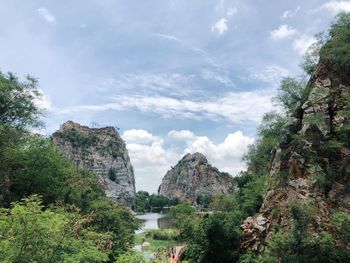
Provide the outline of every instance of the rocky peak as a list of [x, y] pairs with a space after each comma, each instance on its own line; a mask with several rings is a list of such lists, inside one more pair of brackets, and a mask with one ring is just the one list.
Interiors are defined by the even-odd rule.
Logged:
[[314, 208], [317, 213], [315, 221], [312, 228], [316, 236], [323, 230], [333, 232], [329, 223], [332, 214], [341, 211], [350, 211], [350, 180], [348, 180], [350, 168], [350, 153], [347, 129], [350, 127], [350, 88], [348, 77], [343, 77], [337, 66], [329, 61], [321, 60], [314, 74], [311, 78], [308, 85], [308, 96], [285, 127], [284, 135], [280, 142], [273, 151], [270, 172], [269, 188], [258, 214], [253, 217], [247, 218], [242, 226], [243, 234], [241, 245], [244, 250], [248, 248], [260, 253], [264, 251], [266, 244], [277, 230], [283, 232], [288, 231], [291, 227], [291, 219], [288, 210], [289, 205], [296, 201], [306, 202]]
[[179, 161], [177, 165], [167, 172], [163, 179], [158, 191], [159, 194], [170, 198], [177, 198], [182, 201], [187, 201], [196, 205], [199, 197], [204, 196], [214, 196], [223, 193], [232, 193], [234, 189], [232, 177], [229, 174], [221, 172], [216, 168], [210, 165], [204, 155], [200, 153], [195, 153], [193, 154], [187, 154]]
[[117, 131], [114, 127], [94, 128], [90, 128], [71, 121], [68, 121], [61, 125], [59, 130], [54, 133], [52, 137], [55, 144], [62, 152], [66, 158], [70, 160], [75, 165], [80, 166], [93, 172], [97, 175], [100, 182], [105, 188], [106, 193], [108, 197], [119, 200], [126, 205], [131, 206], [135, 193], [135, 181], [133, 169], [128, 154], [125, 143], [121, 138]]

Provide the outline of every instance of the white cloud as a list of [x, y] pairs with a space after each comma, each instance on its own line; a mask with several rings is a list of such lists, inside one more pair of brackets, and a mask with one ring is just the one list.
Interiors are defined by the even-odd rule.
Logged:
[[296, 6], [298, 7], [294, 10], [288, 10], [284, 11], [281, 17], [282, 18], [284, 18], [285, 19], [294, 17], [299, 11], [300, 10], [300, 6]]
[[329, 11], [333, 14], [336, 14], [342, 12], [350, 12], [350, 1], [330, 1], [326, 3], [320, 7]]
[[57, 23], [56, 22], [55, 16], [49, 11], [49, 10], [44, 7], [41, 7], [37, 9], [38, 14], [47, 22], [51, 24]]
[[200, 71], [200, 75], [203, 79], [208, 80], [214, 80], [219, 82], [227, 86], [234, 86], [234, 84], [230, 78], [225, 74], [218, 73], [208, 69], [203, 69]]
[[191, 131], [187, 130], [183, 130], [179, 131], [175, 130], [173, 130], [168, 133], [168, 135], [169, 137], [174, 139], [181, 140], [191, 140], [196, 137], [195, 136]]
[[312, 37], [305, 35], [301, 35], [293, 41], [293, 47], [298, 53], [302, 55], [305, 54], [305, 53], [309, 47], [317, 41], [314, 37]]
[[98, 85], [100, 90], [110, 93], [122, 93], [120, 92], [128, 93], [139, 93], [151, 95], [158, 94], [158, 95], [165, 94], [169, 96], [191, 96], [198, 90], [191, 85], [194, 75], [186, 75], [178, 73], [129, 73], [106, 78], [101, 81]]
[[175, 131], [177, 130], [173, 130], [169, 132], [168, 136], [175, 138], [179, 140], [185, 141], [187, 146], [184, 150], [184, 153], [192, 153], [199, 152], [205, 155], [212, 164], [221, 170], [231, 173], [233, 175], [237, 175], [240, 171], [244, 169], [244, 165], [242, 161], [242, 157], [247, 152], [248, 146], [254, 142], [254, 139], [243, 135], [242, 131], [236, 131], [238, 132], [228, 134], [222, 143], [216, 144], [210, 140], [207, 136], [196, 136], [191, 132], [187, 130]]
[[282, 25], [277, 29], [274, 30], [270, 32], [270, 37], [275, 40], [278, 40], [290, 37], [296, 34], [298, 31], [290, 26], [289, 26], [285, 24], [283, 25]]
[[220, 19], [211, 27], [211, 31], [214, 32], [216, 32], [221, 35], [225, 33], [228, 29], [228, 25], [227, 24], [228, 20], [226, 18], [222, 18]]
[[263, 82], [271, 84], [274, 86], [278, 86], [282, 78], [290, 75], [289, 71], [281, 67], [273, 65], [269, 65], [271, 66], [267, 66], [261, 70], [257, 70], [256, 68], [250, 68], [249, 79], [251, 80]]
[[144, 130], [140, 129], [133, 129], [131, 130], [127, 130], [122, 134], [122, 138], [127, 142], [125, 143], [143, 143], [145, 144], [159, 141], [160, 140], [159, 137], [154, 136], [150, 133]]
[[233, 7], [231, 8], [229, 8], [226, 14], [227, 17], [231, 17], [235, 15], [237, 12], [238, 11], [237, 8]]
[[50, 98], [45, 95], [43, 91], [39, 90], [39, 92], [41, 95], [40, 97], [35, 99], [34, 102], [35, 105], [41, 110], [47, 111], [51, 111], [53, 108], [52, 102]]
[[148, 113], [155, 113], [164, 118], [203, 120], [205, 119], [214, 121], [225, 120], [235, 124], [250, 122], [259, 123], [264, 113], [273, 110], [271, 99], [274, 95], [274, 90], [259, 90], [240, 92], [234, 92], [228, 93], [223, 96], [210, 99], [194, 100], [184, 99], [180, 99], [164, 96], [143, 96], [133, 95], [114, 97], [114, 102], [110, 103], [94, 105], [79, 105], [74, 107], [62, 109], [57, 112], [61, 114], [70, 114], [83, 111], [98, 111], [115, 110], [122, 111], [128, 109], [134, 109]]
[[136, 189], [139, 190], [144, 190], [155, 193], [160, 183], [162, 178], [170, 167], [175, 164], [181, 158], [181, 153], [176, 152], [171, 149], [165, 149], [163, 139], [144, 130], [130, 130], [124, 132], [123, 137], [126, 140], [126, 144], [131, 161], [134, 167], [137, 186], [141, 185], [143, 189]]
[[[246, 153], [248, 145], [254, 142], [254, 139], [246, 136], [240, 131], [228, 134], [222, 143], [215, 143], [205, 136], [197, 136], [192, 132], [188, 130], [173, 130], [168, 133], [167, 139], [180, 140], [186, 143], [184, 147], [176, 151], [172, 148], [165, 147], [163, 138], [154, 135], [144, 130], [130, 130], [124, 132], [123, 137], [126, 141], [131, 161], [135, 170], [137, 185], [142, 185], [142, 189], [151, 192], [156, 192], [162, 178], [169, 169], [173, 166], [187, 153], [191, 153], [200, 152], [206, 156], [211, 164], [222, 171], [228, 172], [232, 175], [237, 175], [241, 170], [246, 169], [242, 160], [242, 156]], [[139, 137], [146, 137], [145, 141], [139, 140]], [[148, 143], [153, 140], [151, 144]]]
[[[218, 33], [219, 35], [223, 35], [229, 28], [227, 23], [238, 11], [236, 7], [232, 7], [228, 9], [225, 15], [225, 16], [220, 19], [211, 27], [211, 31], [214, 33]], [[217, 12], [219, 9], [223, 9], [223, 4], [220, 4], [220, 8], [217, 9]]]

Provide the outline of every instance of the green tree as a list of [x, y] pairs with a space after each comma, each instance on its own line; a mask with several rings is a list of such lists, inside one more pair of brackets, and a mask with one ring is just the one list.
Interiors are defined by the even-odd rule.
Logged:
[[16, 76], [12, 73], [4, 74], [0, 72], [0, 124], [3, 125], [8, 124], [13, 127], [20, 128], [25, 128], [30, 127], [37, 126], [41, 123], [37, 120], [40, 114], [40, 111], [35, 102], [35, 101], [40, 99], [41, 94], [37, 86], [38, 83], [37, 80], [29, 76], [28, 76], [24, 82], [20, 82]]
[[68, 262], [104, 262], [108, 257], [108, 253], [107, 246], [109, 238], [109, 233], [100, 234], [90, 229], [88, 218], [82, 217], [78, 214], [60, 210], [43, 209], [40, 197], [34, 195], [25, 199], [21, 202], [13, 203], [12, 208], [0, 210], [0, 258], [1, 262]]
[[350, 48], [349, 44], [350, 34], [350, 13], [345, 13], [343, 12], [338, 15], [335, 20], [332, 24], [329, 33], [329, 41], [326, 42], [320, 50], [320, 58], [324, 60], [328, 60], [334, 63], [344, 70], [344, 73], [347, 74], [349, 73], [350, 59]]
[[285, 77], [281, 82], [279, 87], [277, 96], [275, 98], [276, 101], [285, 109], [287, 113], [292, 114], [300, 105], [304, 96], [305, 87], [306, 85], [305, 83], [294, 78], [289, 77]]
[[119, 256], [115, 262], [116, 263], [144, 263], [145, 261], [142, 255], [138, 254], [132, 250], [129, 250]]
[[150, 196], [148, 192], [144, 191], [138, 191], [135, 196], [134, 201], [134, 210], [139, 213], [144, 213], [150, 211]]

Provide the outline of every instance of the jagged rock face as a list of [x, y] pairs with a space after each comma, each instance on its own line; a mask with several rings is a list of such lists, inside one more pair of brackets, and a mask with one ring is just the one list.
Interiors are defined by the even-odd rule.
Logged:
[[52, 137], [55, 144], [62, 152], [66, 158], [70, 160], [73, 164], [82, 167], [91, 171], [97, 175], [100, 182], [105, 188], [106, 194], [110, 198], [119, 200], [126, 205], [131, 207], [135, 193], [135, 181], [133, 169], [128, 154], [125, 144], [114, 127], [96, 128], [91, 128], [69, 121], [60, 126], [59, 130], [54, 133]]
[[[349, 110], [346, 102], [350, 97], [350, 85], [348, 80], [342, 76], [337, 67], [328, 61], [320, 61], [316, 71], [309, 83], [310, 90], [307, 99], [290, 120], [286, 126], [284, 135], [280, 143], [273, 151], [270, 172], [269, 188], [259, 213], [253, 217], [247, 218], [242, 226], [243, 232], [241, 243], [241, 249], [251, 249], [259, 253], [263, 252], [267, 242], [277, 230], [284, 232], [291, 228], [292, 222], [287, 209], [294, 200], [305, 200], [314, 207], [316, 219], [312, 227], [315, 235], [319, 234], [321, 230], [331, 231], [330, 218], [333, 213], [341, 211], [350, 212], [350, 182], [349, 178], [350, 166], [350, 150], [344, 145], [331, 146], [332, 142], [339, 141], [340, 135], [339, 130], [350, 123], [349, 117], [343, 114], [345, 110]], [[318, 182], [323, 176], [332, 182], [328, 187], [320, 186]]]
[[197, 201], [197, 198], [201, 196], [215, 196], [222, 193], [230, 194], [234, 191], [234, 187], [232, 178], [229, 174], [220, 172], [217, 168], [211, 166], [208, 162], [205, 156], [199, 153], [187, 154], [178, 162], [178, 164], [166, 173], [158, 190], [158, 194], [171, 198], [177, 198], [181, 201], [186, 201], [196, 205]]

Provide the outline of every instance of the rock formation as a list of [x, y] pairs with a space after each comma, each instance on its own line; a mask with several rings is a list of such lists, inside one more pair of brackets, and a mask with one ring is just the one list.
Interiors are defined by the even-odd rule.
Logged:
[[205, 156], [199, 153], [192, 154], [186, 154], [178, 163], [178, 164], [166, 173], [158, 190], [158, 194], [171, 198], [177, 198], [181, 201], [187, 201], [194, 204], [197, 204], [198, 198], [203, 197], [214, 196], [223, 193], [231, 193], [234, 191], [234, 187], [232, 178], [229, 174], [221, 172], [216, 168], [211, 166], [208, 162]]
[[111, 127], [99, 128], [91, 128], [69, 121], [68, 121], [61, 126], [59, 130], [54, 133], [52, 137], [55, 144], [62, 152], [66, 158], [70, 160], [73, 164], [89, 170], [96, 174], [101, 184], [105, 187], [106, 195], [111, 198], [119, 200], [131, 208], [133, 199], [135, 195], [135, 181], [133, 169], [128, 154], [125, 144], [115, 128]]
[[280, 142], [273, 151], [270, 169], [269, 188], [259, 213], [253, 217], [247, 218], [242, 226], [243, 234], [241, 245], [243, 249], [249, 248], [261, 254], [264, 250], [267, 242], [275, 232], [277, 227], [282, 233], [291, 229], [291, 219], [287, 210], [291, 203], [297, 200], [304, 200], [314, 208], [316, 218], [311, 229], [316, 236], [323, 230], [334, 232], [329, 224], [332, 213], [343, 211], [350, 212], [350, 161], [349, 136], [346, 131], [350, 126], [350, 83], [348, 74], [342, 74], [341, 68], [327, 60], [321, 60], [316, 70], [308, 84], [308, 94], [305, 101], [293, 115], [285, 127], [284, 135]]

